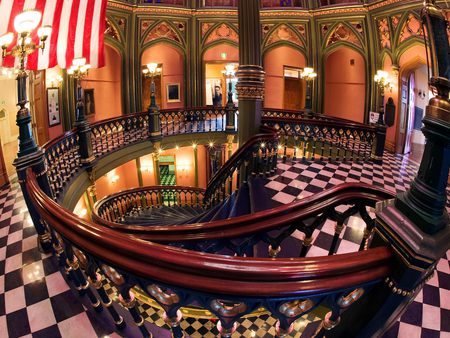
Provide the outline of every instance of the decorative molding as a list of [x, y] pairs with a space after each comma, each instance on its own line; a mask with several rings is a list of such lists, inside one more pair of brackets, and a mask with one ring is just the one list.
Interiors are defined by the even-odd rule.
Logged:
[[303, 47], [304, 45], [303, 41], [300, 39], [298, 35], [294, 32], [292, 28], [284, 24], [280, 24], [275, 30], [274, 29], [266, 41], [266, 46], [269, 46], [277, 42], [282, 41], [288, 41], [299, 46]]
[[123, 42], [122, 41], [121, 35], [115, 25], [113, 24], [111, 19], [110, 18], [106, 18], [106, 21], [104, 34], [115, 40], [119, 42]]
[[[239, 37], [237, 32], [234, 28], [234, 27], [229, 24], [225, 23], [223, 23], [211, 30], [211, 28], [206, 34], [206, 39], [204, 43], [206, 45], [218, 40], [229, 40], [234, 42], [237, 43], [239, 42]], [[203, 26], [202, 28], [202, 33], [203, 31]]]
[[152, 20], [146, 19], [141, 21], [140, 29], [141, 33], [140, 32], [141, 37], [145, 34], [146, 30], [156, 21], [154, 20]]
[[382, 49], [384, 48], [391, 49], [391, 42], [390, 33], [389, 22], [387, 18], [385, 18], [377, 20], [377, 25], [379, 37], [380, 48]]
[[163, 38], [175, 41], [179, 44], [182, 44], [182, 40], [178, 32], [168, 23], [163, 21], [159, 23], [153, 28], [150, 31], [146, 36], [143, 42], [143, 44], [145, 44], [152, 41]]
[[399, 38], [399, 43], [401, 43], [410, 38], [417, 37], [423, 37], [423, 30], [422, 26], [421, 21], [414, 13], [410, 13], [407, 19], [403, 25], [401, 29], [400, 35]]
[[[330, 32], [327, 39], [325, 43], [325, 47], [328, 47], [336, 43], [341, 42], [347, 42], [351, 44], [355, 45], [359, 47], [363, 47], [361, 41], [352, 29], [343, 23], [340, 23], [334, 27], [333, 31]], [[322, 34], [324, 34], [324, 30], [328, 33], [328, 25], [322, 25]]]

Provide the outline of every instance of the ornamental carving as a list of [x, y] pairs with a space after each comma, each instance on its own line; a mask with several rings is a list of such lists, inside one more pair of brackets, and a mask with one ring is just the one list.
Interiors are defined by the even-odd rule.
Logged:
[[217, 27], [210, 33], [206, 39], [205, 44], [205, 45], [213, 42], [219, 40], [229, 40], [237, 43], [239, 42], [239, 38], [237, 32], [232, 28], [228, 25], [224, 23], [223, 23]]
[[104, 36], [108, 36], [113, 39], [119, 42], [121, 42], [121, 38], [120, 34], [117, 29], [111, 22], [107, 17], [106, 21], [104, 34], [106, 35]]
[[276, 29], [272, 32], [267, 41], [266, 45], [268, 46], [279, 41], [288, 41], [295, 44], [299, 46], [304, 46], [303, 42], [302, 41], [294, 31], [289, 27], [283, 24]]
[[404, 24], [401, 30], [400, 36], [399, 38], [400, 42], [402, 42], [410, 38], [414, 37], [423, 36], [423, 31], [420, 19], [413, 14], [409, 14], [408, 18]]
[[326, 47], [327, 47], [335, 43], [344, 41], [355, 45], [359, 47], [363, 46], [362, 45], [360, 40], [354, 32], [347, 26], [341, 23], [335, 27], [334, 31], [330, 34], [326, 43]]
[[154, 20], [142, 20], [141, 23], [141, 27], [140, 31], [141, 35], [142, 36], [145, 32], [154, 22]]
[[239, 98], [242, 99], [259, 100], [263, 100], [264, 98], [264, 85], [255, 85], [251, 86], [245, 85], [241, 85], [238, 83], [236, 87], [236, 90]]
[[387, 17], [383, 19], [379, 19], [377, 23], [379, 35], [380, 45], [381, 49], [386, 48], [390, 49], [391, 47], [390, 34], [390, 30], [388, 21]]
[[155, 27], [149, 32], [144, 41], [144, 44], [158, 39], [164, 38], [172, 40], [181, 43], [181, 40], [179, 36], [175, 30], [168, 23], [164, 22], [162, 22]]
[[391, 23], [394, 30], [396, 30], [398, 26], [400, 21], [401, 15], [395, 15], [391, 17]]

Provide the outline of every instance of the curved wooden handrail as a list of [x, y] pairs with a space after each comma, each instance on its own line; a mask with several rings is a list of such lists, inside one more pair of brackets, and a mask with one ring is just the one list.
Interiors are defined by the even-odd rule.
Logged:
[[[212, 222], [176, 225], [144, 227], [138, 224], [128, 225], [108, 221], [98, 216], [98, 211], [101, 201], [97, 202], [93, 215], [93, 220], [99, 224], [137, 236], [141, 239], [163, 243], [182, 241], [189, 241], [208, 240], [222, 238], [242, 237], [257, 232], [278, 228], [286, 224], [291, 224], [297, 221], [317, 214], [322, 210], [349, 200], [369, 201], [374, 204], [379, 201], [394, 198], [394, 194], [380, 188], [361, 183], [345, 183], [323, 191], [298, 201], [267, 210], [247, 215]], [[131, 189], [121, 194], [134, 191]]]
[[[310, 124], [320, 126], [328, 126], [336, 128], [334, 129], [341, 128], [350, 128], [359, 129], [364, 131], [375, 132], [377, 131], [377, 127], [374, 125], [370, 125], [364, 124], [342, 119], [331, 120], [325, 119], [314, 119], [301, 117], [301, 123], [306, 124]], [[289, 122], [293, 124], [299, 124], [300, 119], [284, 117], [263, 117], [262, 120], [263, 122], [268, 120], [276, 122], [278, 121], [283, 122]], [[330, 125], [330, 123], [331, 122], [334, 124]]]
[[123, 269], [141, 277], [176, 286], [204, 292], [210, 292], [218, 294], [263, 297], [276, 297], [294, 295], [306, 295], [319, 292], [329, 292], [340, 289], [352, 287], [384, 278], [391, 270], [390, 263], [393, 253], [390, 248], [382, 247], [355, 253], [321, 257], [290, 259], [272, 259], [223, 256], [192, 251], [141, 240], [133, 236], [100, 226], [89, 221], [81, 219], [49, 198], [39, 187], [34, 173], [28, 168], [26, 186], [33, 204], [43, 219], [63, 237], [77, 247], [114, 266]]

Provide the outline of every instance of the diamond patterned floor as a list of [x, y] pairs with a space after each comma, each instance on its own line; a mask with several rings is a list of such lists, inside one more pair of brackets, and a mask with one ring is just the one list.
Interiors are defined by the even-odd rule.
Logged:
[[[86, 297], [79, 297], [69, 287], [53, 257], [41, 254], [36, 248], [36, 234], [31, 222], [18, 185], [14, 184], [0, 191], [0, 337], [71, 337], [133, 337], [138, 336], [138, 331], [128, 328], [117, 335], [107, 313], [95, 314], [88, 310], [88, 303]], [[407, 188], [418, 169], [417, 165], [404, 158], [387, 154], [383, 166], [366, 163], [316, 163], [309, 165], [300, 162], [293, 164], [280, 164], [278, 174], [269, 180], [267, 186], [270, 190], [274, 199], [282, 203], [288, 203], [297, 198], [303, 198], [322, 190], [343, 182], [363, 182], [380, 186], [399, 192]], [[416, 338], [450, 337], [450, 270], [449, 266], [450, 252], [446, 252], [448, 256], [440, 260], [435, 274], [416, 298], [402, 317], [389, 331], [384, 337]], [[242, 319], [234, 337], [273, 337], [273, 318], [269, 316], [260, 316], [257, 320]], [[215, 337], [217, 333], [214, 321], [188, 318], [182, 322], [183, 330], [194, 337]], [[167, 331], [159, 329], [153, 324], [162, 325], [160, 313], [147, 305], [140, 304], [148, 322], [147, 326], [157, 338], [169, 337]], [[315, 233], [315, 241], [308, 255], [320, 255], [327, 245], [326, 239], [332, 229], [326, 224]], [[354, 246], [357, 241], [352, 229], [357, 227], [357, 220], [349, 220], [346, 229], [342, 234], [340, 250], [354, 251]], [[302, 333], [297, 333], [292, 337], [310, 337], [319, 322], [316, 318], [308, 318], [314, 323], [307, 326]], [[307, 320], [303, 319], [296, 323], [299, 330], [305, 326]]]

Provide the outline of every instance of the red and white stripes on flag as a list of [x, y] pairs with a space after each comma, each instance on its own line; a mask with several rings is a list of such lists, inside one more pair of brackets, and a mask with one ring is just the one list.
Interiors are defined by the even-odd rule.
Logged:
[[[107, 0], [0, 0], [0, 36], [8, 32], [14, 32], [14, 19], [16, 15], [27, 9], [35, 9], [42, 13], [42, 18], [38, 27], [52, 25], [52, 32], [46, 41], [45, 49], [33, 52], [28, 58], [27, 68], [31, 70], [37, 70], [51, 68], [58, 65], [62, 68], [69, 68], [72, 64], [72, 59], [83, 56], [94, 69], [104, 66], [104, 39], [106, 8]], [[8, 56], [2, 62], [4, 67], [13, 67], [15, 62], [14, 57]], [[31, 36], [34, 42], [38, 45], [37, 29]], [[16, 42], [16, 37], [8, 49], [12, 49]]]

